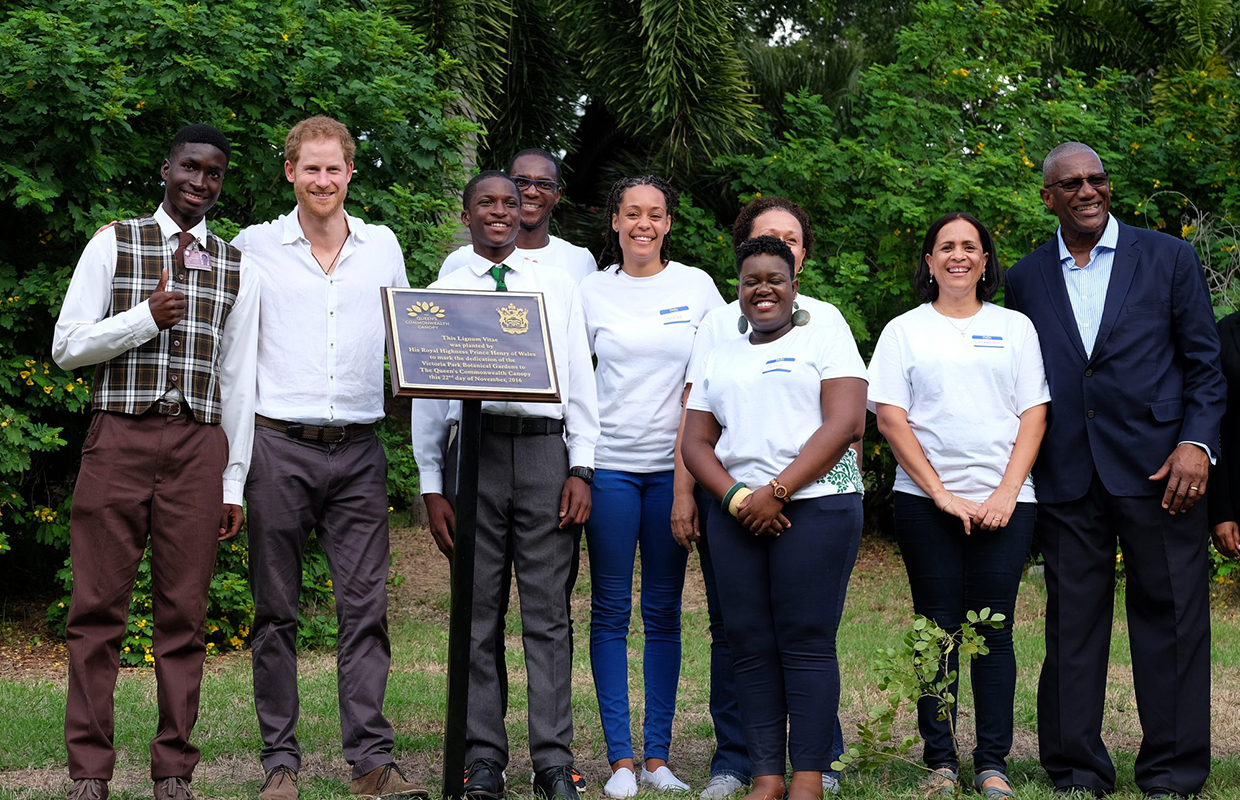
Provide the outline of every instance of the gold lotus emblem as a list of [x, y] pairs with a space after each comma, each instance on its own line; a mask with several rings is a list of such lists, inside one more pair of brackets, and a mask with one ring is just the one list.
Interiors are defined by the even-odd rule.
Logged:
[[408, 317], [418, 318], [432, 317], [440, 319], [444, 319], [446, 311], [432, 302], [425, 301], [416, 302], [407, 308]]
[[519, 308], [510, 302], [507, 306], [497, 308], [500, 320], [500, 329], [505, 333], [514, 335], [527, 333], [529, 326], [526, 308]]

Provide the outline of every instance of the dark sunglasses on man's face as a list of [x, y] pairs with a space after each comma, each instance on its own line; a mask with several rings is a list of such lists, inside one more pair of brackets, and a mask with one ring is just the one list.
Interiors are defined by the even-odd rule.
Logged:
[[536, 187], [538, 191], [545, 193], [554, 193], [559, 187], [558, 183], [554, 180], [538, 179], [531, 179], [523, 177], [513, 177], [513, 181], [518, 189], [523, 191], [532, 185]]
[[1109, 176], [1105, 173], [1098, 173], [1084, 178], [1079, 177], [1066, 179], [1046, 184], [1045, 188], [1059, 187], [1066, 193], [1071, 193], [1079, 190], [1087, 180], [1094, 189], [1101, 189], [1109, 185]]

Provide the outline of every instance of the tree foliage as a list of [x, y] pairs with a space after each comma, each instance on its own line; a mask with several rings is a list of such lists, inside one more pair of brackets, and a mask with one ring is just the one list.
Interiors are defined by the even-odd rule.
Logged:
[[[320, 112], [343, 120], [358, 137], [357, 168], [350, 190], [350, 212], [393, 227], [402, 243], [413, 283], [424, 285], [440, 261], [451, 227], [443, 227], [462, 177], [460, 154], [473, 126], [450, 112], [457, 95], [447, 88], [458, 65], [442, 53], [427, 52], [423, 39], [381, 11], [312, 0], [221, 0], [208, 5], [168, 0], [40, 0], [7, 10], [0, 19], [0, 232], [8, 246], [0, 255], [0, 334], [6, 341], [0, 371], [0, 548], [23, 537], [62, 547], [67, 543], [68, 508], [78, 456], [64, 444], [82, 440], [91, 372], [67, 373], [50, 362], [52, 330], [69, 276], [86, 241], [105, 222], [152, 212], [162, 197], [159, 169], [174, 131], [187, 122], [209, 122], [228, 134], [234, 149], [223, 194], [209, 222], [216, 233], [229, 239], [240, 227], [285, 213], [295, 202], [282, 170], [282, 139], [295, 121]], [[213, 597], [226, 597], [227, 575], [244, 577], [244, 553], [224, 547], [217, 579], [225, 582]], [[241, 625], [220, 626], [219, 649], [227, 647]], [[144, 645], [135, 639], [130, 656], [141, 663]]]

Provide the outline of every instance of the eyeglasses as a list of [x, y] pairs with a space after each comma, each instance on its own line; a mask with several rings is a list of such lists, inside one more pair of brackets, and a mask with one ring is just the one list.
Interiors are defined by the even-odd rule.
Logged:
[[1066, 179], [1046, 184], [1044, 188], [1050, 188], [1058, 186], [1066, 193], [1071, 193], [1079, 190], [1087, 180], [1094, 189], [1101, 189], [1109, 185], [1109, 176], [1105, 173], [1099, 173], [1083, 178], [1079, 177]]
[[559, 183], [553, 180], [541, 179], [531, 179], [524, 177], [513, 177], [512, 179], [519, 191], [523, 191], [532, 185], [536, 187], [538, 191], [549, 194], [553, 193], [559, 189]]

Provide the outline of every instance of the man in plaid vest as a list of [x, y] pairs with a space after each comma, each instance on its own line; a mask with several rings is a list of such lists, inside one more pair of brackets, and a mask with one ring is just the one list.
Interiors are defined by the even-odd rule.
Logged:
[[115, 764], [113, 697], [132, 588], [145, 547], [150, 543], [159, 729], [149, 747], [155, 800], [192, 800], [189, 783], [201, 753], [188, 741], [197, 716], [205, 650], [203, 629], [218, 540], [235, 537], [242, 523], [242, 492], [251, 450], [259, 286], [239, 251], [209, 232], [203, 218], [219, 197], [231, 150], [225, 136], [208, 125], [190, 125], [177, 132], [160, 172], [167, 190], [154, 215], [122, 221], [100, 230], [86, 247], [72, 277], [55, 331], [53, 355], [66, 370], [95, 365], [94, 413], [84, 445], [71, 516], [72, 599], [67, 624], [69, 668], [65, 731], [70, 778], [69, 800], [105, 800]]

